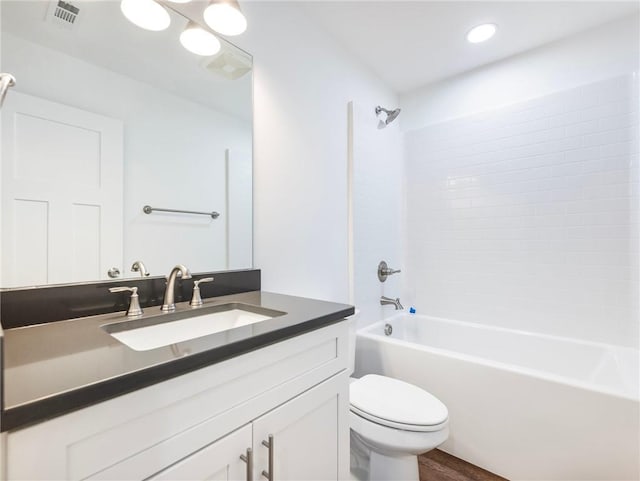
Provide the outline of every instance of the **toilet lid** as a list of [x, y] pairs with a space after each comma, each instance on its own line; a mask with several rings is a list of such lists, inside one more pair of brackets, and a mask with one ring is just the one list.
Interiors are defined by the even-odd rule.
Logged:
[[383, 424], [415, 426], [433, 426], [441, 424], [448, 419], [448, 411], [445, 405], [434, 396], [417, 386], [392, 378], [376, 375], [367, 375], [350, 384], [350, 403], [353, 411], [373, 421]]

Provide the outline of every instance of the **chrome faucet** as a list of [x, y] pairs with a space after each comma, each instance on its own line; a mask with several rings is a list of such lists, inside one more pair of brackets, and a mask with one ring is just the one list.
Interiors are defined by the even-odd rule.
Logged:
[[395, 310], [400, 310], [404, 309], [401, 303], [399, 298], [395, 298], [395, 299], [384, 296], [381, 296], [380, 300], [380, 304], [383, 305], [393, 305], [395, 306]]
[[175, 310], [174, 293], [175, 295], [175, 282], [179, 273], [183, 279], [190, 279], [191, 275], [188, 269], [183, 265], [179, 264], [174, 267], [171, 271], [167, 279], [166, 287], [163, 304], [161, 308], [162, 312], [171, 312]]
[[150, 275], [150, 274], [147, 270], [145, 264], [141, 261], [135, 261], [131, 267], [131, 271], [134, 272], [139, 272], [141, 276], [142, 277], [146, 277]]

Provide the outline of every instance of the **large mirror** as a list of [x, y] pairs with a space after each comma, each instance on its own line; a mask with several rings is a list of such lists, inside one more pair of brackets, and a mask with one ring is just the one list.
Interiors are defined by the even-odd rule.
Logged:
[[164, 275], [177, 263], [183, 263], [195, 273], [252, 267], [252, 57], [220, 37], [222, 48], [216, 55], [200, 56], [187, 51], [178, 40], [190, 21], [167, 2], [164, 7], [170, 13], [170, 27], [161, 31], [144, 30], [125, 18], [117, 1], [4, 1], [0, 2], [1, 28], [0, 71], [14, 74], [17, 84], [8, 91], [1, 113], [1, 149], [0, 208], [1, 288], [141, 276], [144, 272], [131, 270], [136, 261], [142, 261], [150, 275]]

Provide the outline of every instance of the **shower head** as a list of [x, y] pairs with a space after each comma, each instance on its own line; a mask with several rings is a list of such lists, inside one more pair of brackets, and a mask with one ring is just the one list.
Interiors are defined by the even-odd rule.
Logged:
[[376, 116], [377, 115], [378, 115], [382, 112], [386, 113], [387, 116], [385, 121], [384, 122], [385, 126], [389, 124], [397, 118], [401, 111], [400, 107], [394, 110], [389, 110], [382, 107], [378, 105], [375, 109]]

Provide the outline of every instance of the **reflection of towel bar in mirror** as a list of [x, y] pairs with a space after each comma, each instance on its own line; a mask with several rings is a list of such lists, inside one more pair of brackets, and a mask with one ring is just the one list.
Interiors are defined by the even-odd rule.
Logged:
[[215, 211], [209, 212], [205, 212], [185, 210], [180, 210], [159, 208], [155, 208], [148, 205], [143, 206], [143, 212], [146, 214], [150, 214], [155, 211], [161, 212], [180, 213], [201, 215], [205, 215], [210, 216], [214, 219], [218, 218], [220, 214]]

